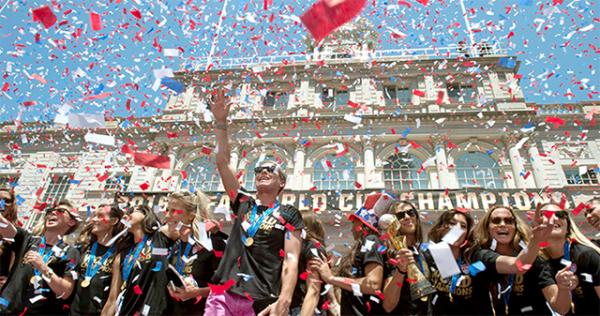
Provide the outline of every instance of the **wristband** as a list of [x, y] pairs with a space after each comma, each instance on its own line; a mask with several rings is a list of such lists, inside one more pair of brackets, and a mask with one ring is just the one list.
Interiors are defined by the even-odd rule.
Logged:
[[223, 130], [227, 130], [227, 124], [225, 123], [214, 123], [214, 128], [217, 129]]
[[397, 272], [401, 275], [405, 276], [406, 275], [406, 271], [401, 271], [397, 266], [396, 268]]

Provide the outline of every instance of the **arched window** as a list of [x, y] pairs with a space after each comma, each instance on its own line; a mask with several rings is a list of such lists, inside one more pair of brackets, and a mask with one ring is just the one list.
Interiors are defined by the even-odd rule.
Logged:
[[313, 172], [313, 183], [319, 190], [336, 190], [355, 189], [356, 176], [355, 171], [355, 165], [347, 155], [337, 157], [332, 154], [323, 157], [315, 161]]
[[429, 186], [429, 178], [426, 170], [422, 169], [421, 170], [422, 160], [411, 154], [399, 153], [389, 157], [384, 167], [384, 177], [385, 187], [390, 190], [410, 190], [427, 189]]
[[274, 161], [278, 163], [281, 167], [284, 173], [287, 167], [286, 162], [281, 159], [271, 154], [261, 155], [251, 163], [249, 163], [246, 167], [244, 186], [245, 189], [249, 191], [256, 191], [255, 180], [255, 175], [254, 171], [255, 167], [259, 166], [262, 162], [267, 161]]
[[500, 168], [497, 162], [488, 155], [481, 152], [469, 152], [463, 154], [456, 159], [455, 166], [458, 181], [460, 188], [477, 186], [488, 189], [491, 188], [503, 188], [503, 180], [500, 175]]
[[202, 156], [194, 160], [188, 164], [185, 169], [188, 178], [182, 181], [181, 188], [190, 190], [199, 189], [205, 192], [214, 192], [219, 190], [219, 186], [221, 182], [218, 171], [214, 162], [210, 160], [209, 156]]

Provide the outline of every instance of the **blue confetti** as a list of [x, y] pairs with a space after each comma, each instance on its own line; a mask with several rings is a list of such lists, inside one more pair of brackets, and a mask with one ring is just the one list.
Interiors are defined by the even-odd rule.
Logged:
[[17, 201], [16, 205], [19, 206], [23, 204], [23, 203], [27, 200], [19, 195], [16, 196]]
[[495, 152], [491, 149], [486, 151], [487, 155], [491, 155]]
[[4, 298], [2, 297], [0, 297], [0, 305], [5, 306], [3, 307], [8, 307], [8, 306], [10, 302]]
[[184, 91], [185, 85], [176, 80], [168, 77], [165, 77], [161, 79], [161, 84], [165, 85], [168, 88], [172, 90], [178, 94]]
[[69, 184], [73, 184], [78, 185], [81, 183], [81, 180], [70, 179], [68, 182]]
[[503, 57], [501, 58], [500, 58], [497, 64], [499, 66], [505, 68], [511, 69], [515, 68], [516, 64], [516, 62], [513, 58]]
[[477, 261], [469, 266], [469, 274], [473, 276], [477, 275], [478, 273], [486, 270], [486, 268], [482, 261]]
[[158, 272], [162, 270], [162, 263], [161, 261], [157, 261], [155, 267], [151, 269], [153, 270], [151, 271]]
[[402, 137], [406, 138], [411, 131], [412, 130], [409, 126], [409, 128], [406, 128], [402, 133]]

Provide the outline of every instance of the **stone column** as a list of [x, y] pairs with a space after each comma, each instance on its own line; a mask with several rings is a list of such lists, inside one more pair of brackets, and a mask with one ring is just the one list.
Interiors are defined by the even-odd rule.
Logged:
[[363, 185], [367, 188], [372, 188], [377, 187], [377, 182], [375, 176], [375, 158], [374, 154], [373, 141], [367, 138], [364, 143], [364, 168], [365, 182]]
[[546, 182], [544, 178], [544, 165], [541, 157], [539, 153], [538, 145], [537, 134], [530, 134], [528, 153], [532, 166], [532, 170], [535, 181], [538, 188], [543, 188], [547, 186]]
[[453, 188], [457, 187], [456, 182], [450, 173], [448, 169], [448, 165], [447, 156], [445, 148], [443, 138], [437, 134], [432, 136], [431, 140], [435, 150], [436, 165], [439, 184], [439, 189]]
[[302, 190], [304, 183], [304, 178], [305, 156], [305, 148], [301, 145], [297, 145], [294, 155], [294, 162], [293, 183], [289, 187], [293, 190]]

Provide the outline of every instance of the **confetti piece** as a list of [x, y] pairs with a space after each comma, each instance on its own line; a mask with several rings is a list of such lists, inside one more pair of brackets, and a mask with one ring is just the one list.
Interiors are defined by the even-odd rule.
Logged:
[[170, 159], [168, 156], [156, 155], [149, 154], [136, 152], [134, 155], [134, 161], [136, 165], [151, 167], [162, 169], [170, 169]]
[[235, 283], [235, 280], [231, 279], [224, 284], [222, 285], [216, 285], [208, 283], [208, 287], [210, 288], [211, 293], [218, 294], [222, 294], [226, 291], [230, 289]]
[[144, 294], [143, 293], [143, 292], [139, 285], [135, 285], [133, 288], [134, 293], [139, 296], [140, 295]]
[[56, 17], [50, 8], [46, 5], [32, 10], [33, 20], [37, 22], [41, 22], [47, 30], [49, 28], [57, 22], [57, 18]]
[[92, 30], [97, 31], [101, 30], [102, 28], [101, 18], [99, 14], [92, 12], [90, 14], [90, 21], [92, 29]]
[[319, 42], [339, 27], [352, 19], [360, 13], [366, 4], [366, 0], [340, 0], [330, 5], [331, 1], [320, 0], [312, 6], [299, 18], [313, 36], [316, 42]]
[[156, 266], [152, 268], [152, 271], [157, 272], [158, 272], [162, 270], [162, 263], [161, 261], [157, 261], [155, 265]]
[[480, 272], [482, 272], [486, 270], [486, 268], [482, 261], [478, 261], [474, 263], [473, 262], [470, 266], [469, 264], [469, 274], [473, 276], [475, 276]]

